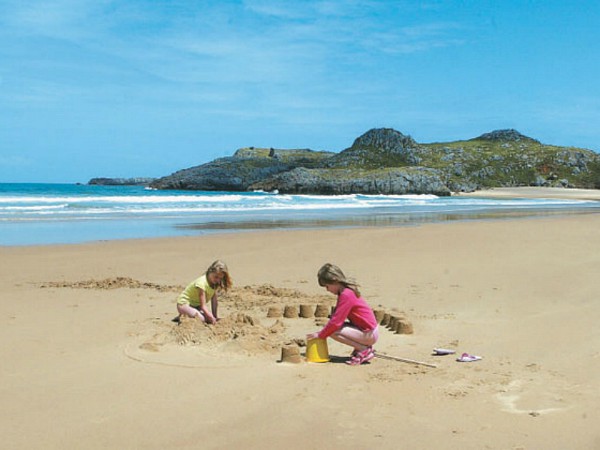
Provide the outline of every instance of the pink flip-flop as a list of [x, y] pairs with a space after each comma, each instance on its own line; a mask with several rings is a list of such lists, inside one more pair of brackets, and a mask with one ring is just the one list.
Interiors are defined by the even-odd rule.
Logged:
[[472, 362], [477, 361], [482, 359], [482, 357], [474, 355], [471, 355], [467, 353], [463, 353], [457, 360], [459, 362]]

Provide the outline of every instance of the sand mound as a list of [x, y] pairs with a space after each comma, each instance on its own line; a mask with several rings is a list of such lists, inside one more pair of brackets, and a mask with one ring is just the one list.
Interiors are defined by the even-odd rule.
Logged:
[[208, 349], [223, 348], [234, 351], [238, 349], [253, 354], [259, 352], [270, 352], [280, 348], [282, 344], [289, 340], [285, 334], [285, 325], [279, 320], [269, 327], [262, 326], [257, 319], [249, 315], [241, 313], [234, 313], [222, 319], [214, 325], [208, 325], [196, 319], [182, 317], [178, 325], [174, 325], [169, 334], [165, 337], [167, 341], [187, 346], [201, 346]]
[[143, 282], [127, 277], [116, 277], [97, 280], [94, 279], [74, 282], [58, 281], [45, 282], [40, 284], [40, 288], [64, 288], [87, 289], [116, 289], [120, 288], [143, 289], [153, 289], [162, 292], [178, 292], [182, 290], [184, 286], [164, 285], [148, 282]]
[[[331, 296], [308, 295], [294, 289], [280, 288], [265, 284], [257, 286], [234, 287], [229, 291], [220, 293], [221, 301], [230, 303], [234, 308], [246, 310], [259, 306], [293, 303], [307, 303], [311, 304], [322, 303], [332, 303]], [[94, 279], [77, 281], [50, 281], [38, 283], [40, 288], [100, 289], [99, 290], [124, 288], [137, 289], [152, 289], [162, 292], [181, 292], [185, 286], [179, 285], [164, 285], [136, 280], [129, 277], [112, 277], [98, 280]]]
[[[174, 324], [168, 332], [161, 331], [139, 348], [148, 351], [155, 351], [165, 344], [171, 344], [192, 347], [196, 346], [208, 351], [216, 350], [222, 353], [243, 353], [251, 355], [262, 353], [278, 354], [284, 345], [304, 346], [304, 334], [308, 331], [312, 331], [315, 325], [303, 322], [295, 315], [293, 320], [282, 318], [269, 317], [269, 312], [275, 307], [282, 311], [286, 308], [300, 309], [300, 305], [313, 305], [313, 309], [323, 304], [329, 310], [332, 300], [331, 296], [310, 295], [292, 289], [280, 288], [269, 285], [236, 287], [227, 292], [221, 293], [219, 310], [223, 313], [230, 312], [214, 325], [208, 325], [196, 319], [181, 317], [178, 325]], [[261, 319], [265, 320], [268, 326], [261, 324]]]

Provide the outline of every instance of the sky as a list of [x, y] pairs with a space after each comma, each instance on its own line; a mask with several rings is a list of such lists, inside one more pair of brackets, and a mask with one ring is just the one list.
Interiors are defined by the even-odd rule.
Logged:
[[86, 183], [93, 177], [160, 177], [225, 156], [243, 147], [306, 148], [338, 152], [350, 147], [355, 139], [372, 128], [393, 128], [423, 143], [469, 139], [494, 130], [513, 128], [546, 144], [581, 147], [600, 152], [600, 3], [596, 0], [396, 0], [43, 0], [0, 0], [0, 182]]

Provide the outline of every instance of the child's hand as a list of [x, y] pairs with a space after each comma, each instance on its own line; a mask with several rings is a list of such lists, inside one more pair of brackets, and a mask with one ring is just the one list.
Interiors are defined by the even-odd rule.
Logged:
[[307, 341], [318, 338], [319, 332], [315, 332], [306, 335], [306, 339]]

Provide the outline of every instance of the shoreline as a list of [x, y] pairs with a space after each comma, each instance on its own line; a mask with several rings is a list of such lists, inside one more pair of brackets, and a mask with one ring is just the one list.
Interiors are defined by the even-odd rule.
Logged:
[[[518, 210], [494, 211], [439, 212], [427, 214], [413, 215], [408, 217], [390, 214], [367, 218], [360, 217], [351, 219], [329, 221], [305, 219], [265, 222], [241, 221], [230, 223], [187, 224], [183, 226], [174, 226], [182, 229], [191, 230], [208, 231], [202, 234], [165, 235], [115, 238], [98, 238], [75, 242], [61, 242], [18, 244], [0, 244], [0, 249], [75, 246], [90, 245], [106, 243], [119, 243], [153, 241], [175, 239], [188, 239], [230, 236], [240, 234], [252, 234], [256, 233], [312, 231], [316, 232], [328, 230], [333, 231], [406, 228], [458, 223], [539, 220], [600, 214], [600, 210], [590, 209], [573, 209], [559, 208], [542, 210], [523, 208]], [[487, 192], [482, 197], [488, 196]]]
[[[499, 220], [596, 213], [600, 208], [600, 190], [589, 190], [558, 188], [498, 188], [489, 190], [457, 194], [453, 196], [467, 199], [467, 205], [459, 206], [439, 199], [443, 206], [429, 209], [377, 208], [342, 211], [338, 209], [335, 214], [308, 211], [304, 213], [286, 215], [264, 213], [219, 220], [219, 214], [210, 219], [150, 218], [137, 221], [127, 219], [75, 221], [51, 221], [35, 223], [4, 223], [2, 241], [0, 248], [43, 245], [75, 245], [88, 242], [167, 238], [171, 237], [225, 234], [265, 230], [339, 229], [416, 226], [432, 223], [446, 223], [461, 221]], [[517, 200], [508, 206], [500, 201], [498, 205], [487, 207], [485, 200], [479, 205], [469, 205], [472, 198], [481, 200], [487, 198]], [[528, 206], [527, 199], [569, 200], [570, 204], [552, 205], [552, 201], [543, 207], [538, 205]], [[579, 204], [580, 199], [588, 202]]]

